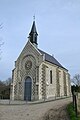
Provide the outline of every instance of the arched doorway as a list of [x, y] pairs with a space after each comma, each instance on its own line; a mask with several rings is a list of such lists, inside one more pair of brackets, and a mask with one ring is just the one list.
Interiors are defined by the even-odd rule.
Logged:
[[30, 77], [28, 77], [25, 79], [24, 90], [24, 100], [31, 101], [31, 97], [32, 89], [32, 81]]

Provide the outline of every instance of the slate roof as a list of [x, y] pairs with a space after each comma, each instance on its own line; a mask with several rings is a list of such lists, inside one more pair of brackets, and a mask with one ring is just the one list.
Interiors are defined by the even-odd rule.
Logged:
[[44, 55], [45, 53], [45, 61], [49, 62], [58, 66], [62, 68], [63, 68], [68, 71], [68, 70], [61, 65], [54, 57], [43, 51], [39, 49], [38, 49], [41, 54]]

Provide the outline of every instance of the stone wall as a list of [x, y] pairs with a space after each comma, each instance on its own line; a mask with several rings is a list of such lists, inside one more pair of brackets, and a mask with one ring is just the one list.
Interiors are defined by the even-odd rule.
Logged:
[[[38, 99], [39, 93], [39, 89], [38, 91], [39, 87], [39, 83], [38, 85], [39, 79], [39, 65], [41, 64], [43, 57], [39, 52], [37, 49], [37, 48], [34, 47], [33, 44], [28, 41], [28, 42], [25, 46], [23, 50], [15, 63], [15, 68], [13, 72], [13, 86], [12, 95], [12, 99], [24, 100], [24, 85], [25, 79], [29, 76], [32, 80], [32, 100], [37, 99]], [[26, 61], [30, 61], [32, 62], [32, 66], [31, 69], [27, 70], [25, 67]]]
[[[46, 61], [43, 61], [40, 66], [39, 69], [39, 99], [42, 99], [45, 94], [46, 99], [47, 98], [52, 97], [60, 97], [66, 95], [66, 96], [70, 96], [70, 81], [68, 71], [67, 71], [64, 69], [50, 63]], [[52, 70], [52, 84], [50, 84], [50, 70]], [[43, 82], [45, 85], [46, 86], [43, 86]], [[66, 91], [65, 89], [66, 87]], [[45, 92], [46, 90], [46, 94]]]

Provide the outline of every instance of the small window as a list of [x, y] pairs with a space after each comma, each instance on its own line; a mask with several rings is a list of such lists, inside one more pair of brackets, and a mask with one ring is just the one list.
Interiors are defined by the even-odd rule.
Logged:
[[50, 70], [50, 84], [52, 84], [52, 70]]
[[38, 96], [38, 91], [39, 87], [37, 84], [36, 88], [36, 92]]

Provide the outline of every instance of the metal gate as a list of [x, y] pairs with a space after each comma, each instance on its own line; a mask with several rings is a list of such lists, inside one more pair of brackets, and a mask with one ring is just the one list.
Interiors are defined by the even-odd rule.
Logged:
[[32, 87], [32, 81], [30, 77], [27, 77], [25, 81], [24, 94], [24, 100], [31, 101], [31, 97]]

